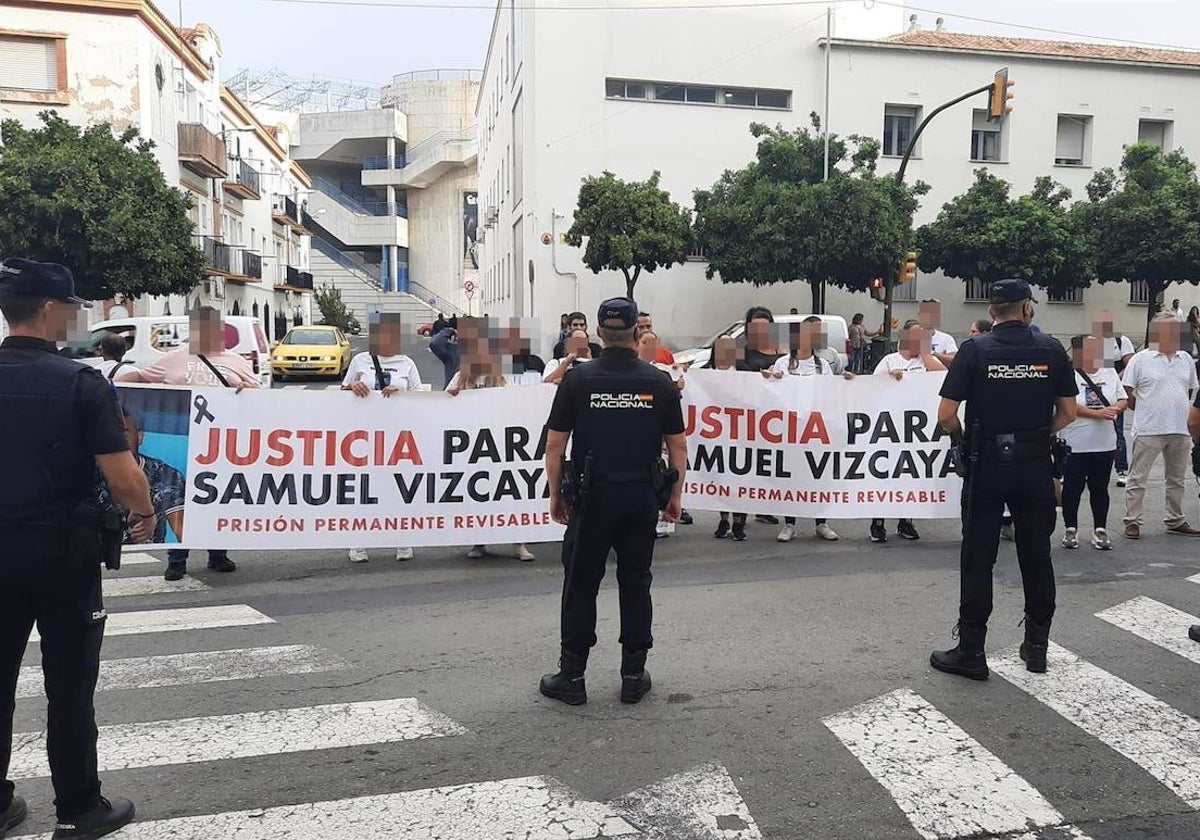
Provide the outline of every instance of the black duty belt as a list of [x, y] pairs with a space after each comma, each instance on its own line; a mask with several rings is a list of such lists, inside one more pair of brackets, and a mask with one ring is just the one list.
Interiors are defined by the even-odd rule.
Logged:
[[600, 473], [594, 476], [592, 480], [598, 484], [626, 484], [651, 483], [652, 477], [649, 469], [629, 471], [620, 471]]
[[996, 458], [1002, 462], [1013, 463], [1047, 458], [1051, 457], [1051, 436], [1046, 430], [1031, 432], [1022, 432], [1003, 434], [988, 434], [983, 437], [983, 454], [987, 457]]

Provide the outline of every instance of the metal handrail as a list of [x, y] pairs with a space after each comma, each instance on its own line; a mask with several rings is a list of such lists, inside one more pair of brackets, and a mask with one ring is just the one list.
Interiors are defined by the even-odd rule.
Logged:
[[313, 183], [319, 192], [350, 211], [362, 215], [380, 217], [395, 216], [407, 219], [407, 205], [397, 202], [363, 202], [345, 192], [334, 182], [323, 176], [314, 176]]
[[414, 282], [410, 279], [408, 283], [409, 293], [423, 302], [428, 303], [430, 298], [437, 304], [437, 308], [444, 314], [465, 314], [465, 312], [457, 305], [441, 297], [419, 283]]
[[378, 275], [366, 264], [360, 263], [349, 257], [332, 245], [319, 237], [314, 236], [311, 241], [311, 246], [324, 256], [357, 275], [363, 281], [377, 290], [381, 289], [381, 281]]
[[453, 142], [472, 142], [476, 140], [477, 134], [475, 127], [456, 131], [452, 130], [441, 131], [429, 136], [417, 144], [407, 149], [405, 153], [389, 157], [385, 155], [363, 158], [363, 168], [367, 170], [392, 169], [402, 170], [415, 167], [427, 158], [434, 156]]
[[478, 69], [439, 68], [434, 69], [411, 71], [399, 74], [393, 76], [393, 84], [417, 81], [481, 81], [483, 71]]

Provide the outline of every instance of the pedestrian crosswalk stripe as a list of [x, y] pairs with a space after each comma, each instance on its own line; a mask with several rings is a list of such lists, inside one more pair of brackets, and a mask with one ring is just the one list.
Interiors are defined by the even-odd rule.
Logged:
[[611, 803], [620, 815], [639, 828], [644, 840], [675, 840], [682, 837], [691, 840], [762, 840], [762, 836], [736, 785], [725, 768], [717, 764], [706, 764], [666, 779], [625, 795]]
[[[122, 612], [108, 614], [105, 630], [105, 637], [188, 630], [210, 629], [275, 623], [273, 619], [246, 605], [235, 605]], [[36, 627], [29, 638], [31, 642], [37, 641], [39, 637]]]
[[1097, 613], [1097, 617], [1134, 634], [1160, 647], [1200, 664], [1200, 645], [1190, 639], [1187, 634], [1189, 626], [1200, 623], [1199, 618], [1144, 596], [1139, 596], [1128, 601]]
[[1049, 654], [1049, 671], [1045, 674], [1033, 674], [1026, 671], [1015, 650], [990, 663], [994, 671], [1077, 726], [1140, 766], [1194, 808], [1200, 807], [1200, 723], [1140, 689], [1089, 663], [1064, 648], [1051, 643]]
[[177, 581], [167, 581], [159, 575], [142, 577], [105, 578], [102, 583], [102, 590], [105, 597], [119, 597], [153, 595], [185, 592], [208, 591], [210, 587], [197, 579], [187, 576]]
[[[101, 661], [97, 691], [156, 688], [199, 684], [265, 677], [298, 675], [336, 670], [348, 667], [344, 661], [320, 648], [307, 645], [282, 646], [190, 653]], [[42, 669], [35, 665], [22, 667], [18, 679], [16, 697], [21, 698], [42, 696]]]
[[143, 565], [163, 565], [165, 561], [145, 552], [127, 552], [122, 554], [121, 562], [122, 566]]
[[1186, 579], [1190, 582], [1200, 584], [1200, 573]]
[[131, 824], [119, 833], [121, 840], [211, 840], [230, 837], [239, 840], [355, 840], [384, 837], [400, 840], [463, 840], [470, 837], [491, 840], [594, 840], [598, 838], [641, 837], [641, 833], [604, 804], [584, 800], [557, 781], [544, 777], [527, 777], [322, 802], [221, 813]]
[[[931, 840], [967, 836], [1017, 833], [1036, 827], [1062, 826], [1066, 819], [1031, 785], [915, 692], [903, 688], [870, 700], [843, 713], [826, 718], [824, 723], [889, 793], [920, 835]], [[1083, 837], [1076, 829], [1065, 827], [1070, 836]]]
[[[274, 755], [458, 735], [467, 731], [446, 717], [423, 706], [416, 699], [399, 699], [337, 704], [104, 726], [99, 728], [99, 771], [110, 771]], [[10, 779], [49, 776], [44, 732], [15, 734]]]

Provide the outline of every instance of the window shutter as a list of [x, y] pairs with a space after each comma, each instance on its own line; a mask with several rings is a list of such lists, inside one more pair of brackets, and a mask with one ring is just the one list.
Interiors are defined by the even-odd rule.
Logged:
[[56, 91], [58, 87], [56, 42], [52, 39], [0, 36], [0, 88], [36, 91]]

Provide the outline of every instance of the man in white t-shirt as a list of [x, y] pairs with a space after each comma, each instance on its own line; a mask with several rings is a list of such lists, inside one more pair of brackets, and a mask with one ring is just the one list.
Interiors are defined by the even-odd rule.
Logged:
[[949, 334], [940, 329], [941, 315], [940, 301], [933, 299], [929, 299], [920, 302], [918, 308], [918, 319], [921, 325], [928, 335], [930, 349], [932, 353], [943, 366], [949, 365], [958, 349], [955, 339]]
[[1180, 350], [1183, 324], [1167, 311], [1156, 315], [1151, 325], [1152, 340], [1157, 347], [1144, 349], [1133, 356], [1124, 372], [1123, 385], [1129, 397], [1129, 405], [1134, 411], [1132, 430], [1133, 444], [1132, 462], [1126, 492], [1125, 537], [1137, 540], [1141, 535], [1143, 501], [1149, 474], [1154, 463], [1161, 456], [1164, 462], [1166, 507], [1165, 523], [1169, 534], [1200, 537], [1200, 529], [1193, 528], [1184, 517], [1182, 510], [1185, 477], [1190, 464], [1191, 442], [1187, 422], [1193, 396], [1199, 386], [1195, 364], [1191, 356]]
[[[377, 391], [387, 398], [397, 393], [420, 389], [422, 385], [420, 374], [415, 362], [407, 355], [402, 354], [402, 326], [400, 313], [370, 313], [368, 328], [370, 350], [354, 355], [342, 383], [342, 390], [350, 391], [360, 398], [367, 398]], [[349, 549], [349, 560], [357, 564], [369, 561], [368, 550], [361, 548]], [[405, 561], [412, 559], [415, 553], [411, 547], [398, 547], [395, 552], [396, 560]]]
[[[874, 371], [875, 375], [887, 375], [900, 381], [908, 373], [922, 373], [928, 371], [946, 371], [946, 366], [932, 351], [933, 330], [918, 319], [911, 319], [902, 326], [899, 336], [897, 352], [886, 355], [877, 364]], [[874, 518], [870, 526], [869, 537], [872, 542], [887, 542], [887, 533], [884, 518]], [[899, 519], [896, 532], [904, 539], [917, 540], [920, 536], [911, 519]]]
[[[1104, 365], [1113, 368], [1120, 377], [1135, 351], [1133, 343], [1127, 336], [1115, 332], [1113, 313], [1105, 310], [1097, 313], [1093, 321], [1092, 335], [1099, 337], [1103, 341]], [[1113, 423], [1117, 438], [1115, 454], [1115, 466], [1117, 477], [1117, 486], [1126, 487], [1129, 468], [1128, 452], [1124, 430], [1125, 414], [1121, 413]]]

